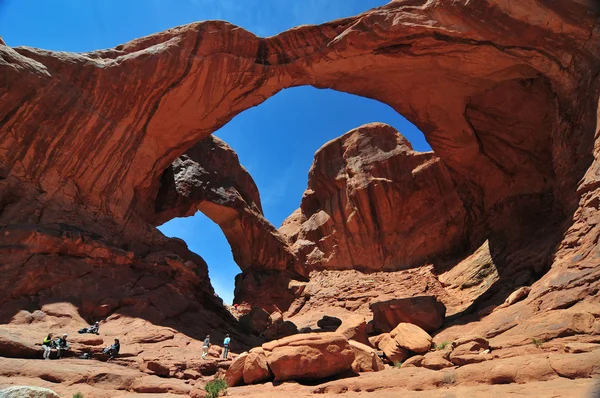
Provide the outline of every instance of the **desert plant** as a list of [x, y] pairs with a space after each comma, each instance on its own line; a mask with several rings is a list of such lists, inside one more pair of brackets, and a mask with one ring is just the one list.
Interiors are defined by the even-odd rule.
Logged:
[[450, 342], [444, 341], [442, 342], [441, 343], [437, 345], [437, 349], [439, 350], [443, 350], [444, 348], [450, 344]]
[[532, 338], [532, 343], [535, 347], [540, 348], [542, 348], [543, 342], [542, 340], [539, 340], [535, 338]]
[[228, 386], [225, 380], [220, 378], [219, 378], [212, 381], [211, 381], [205, 385], [205, 390], [207, 393], [207, 398], [216, 398], [218, 397], [220, 392], [222, 391], [226, 391], [226, 390]]
[[84, 395], [82, 393], [78, 392], [74, 394], [73, 394], [72, 398], [84, 398]]
[[443, 383], [448, 385], [457, 383], [456, 382], [456, 375], [453, 371], [452, 373], [448, 372], [443, 375], [442, 380]]
[[403, 361], [396, 361], [394, 362], [393, 363], [393, 367], [396, 368], [401, 368], [403, 363]]

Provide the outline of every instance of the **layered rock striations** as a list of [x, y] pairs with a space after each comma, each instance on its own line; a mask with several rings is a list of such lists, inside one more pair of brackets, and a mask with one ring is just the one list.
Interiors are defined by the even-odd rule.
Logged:
[[155, 208], [156, 214], [155, 224], [160, 224], [175, 217], [192, 216], [198, 209], [220, 226], [231, 246], [234, 260], [243, 271], [262, 270], [290, 271], [298, 277], [305, 276], [305, 272], [288, 248], [284, 238], [264, 217], [258, 189], [254, 181], [245, 168], [240, 165], [237, 155], [226, 143], [214, 136], [210, 136], [195, 145], [178, 158], [163, 174]]
[[467, 249], [472, 227], [455, 181], [446, 167], [432, 152], [420, 153], [413, 151], [411, 144], [391, 126], [375, 123], [357, 128], [326, 144], [317, 151], [308, 179], [308, 187], [302, 198], [300, 209], [284, 222], [280, 230], [288, 237], [300, 261], [312, 269], [354, 269], [364, 271], [393, 271], [425, 264], [428, 259], [441, 257]]
[[[453, 325], [433, 336], [437, 344], [473, 332], [488, 340], [496, 359], [522, 354], [536, 337], [563, 350], [573, 341], [597, 345], [598, 319], [599, 160], [600, 32], [596, 10], [583, 1], [426, 1], [398, 0], [366, 13], [317, 26], [304, 26], [264, 39], [228, 23], [211, 21], [182, 26], [106, 50], [76, 54], [0, 45], [0, 208], [1, 320], [15, 325], [60, 303], [70, 301], [87, 322], [93, 317], [147, 319], [152, 325], [171, 326], [198, 340], [207, 330], [228, 330], [237, 327], [212, 292], [204, 263], [179, 241], [165, 238], [154, 226], [176, 216], [202, 209], [224, 229], [244, 273], [240, 281], [261, 281], [260, 289], [238, 286], [238, 292], [262, 292], [263, 303], [274, 293], [280, 308], [294, 301], [291, 314], [324, 304], [311, 302], [310, 284], [289, 279], [314, 269], [394, 270], [433, 261], [425, 279], [444, 274], [439, 283], [419, 283], [408, 296], [425, 295], [431, 289], [452, 301], [443, 286], [477, 301], [482, 292], [496, 292], [499, 305], [522, 285], [532, 285], [527, 297], [496, 309], [473, 306]], [[316, 166], [311, 191], [285, 232], [293, 244], [293, 254], [276, 230], [262, 222], [258, 198], [245, 174], [233, 166], [228, 180], [206, 176], [196, 145], [240, 112], [286, 88], [303, 85], [330, 88], [379, 100], [393, 107], [421, 129], [436, 154], [414, 154], [401, 138], [339, 141], [329, 147], [351, 151], [330, 156], [345, 164]], [[394, 208], [405, 219], [394, 226], [385, 219], [391, 207], [378, 197], [382, 194], [429, 212], [430, 221]], [[553, 368], [538, 379], [597, 374], [593, 367], [579, 373], [567, 353]], [[443, 193], [451, 215], [434, 208], [423, 209], [411, 202], [411, 195]], [[527, 381], [529, 376], [493, 373], [481, 366], [478, 382]], [[371, 298], [391, 299], [389, 290], [384, 298], [367, 291], [347, 306], [363, 312]], [[411, 244], [403, 247], [379, 234], [380, 230], [403, 236]], [[324, 299], [345, 305], [344, 295], [333, 286]], [[429, 175], [444, 184], [432, 188], [417, 183]], [[422, 227], [424, 221], [445, 227], [446, 235]], [[467, 379], [473, 368], [462, 368], [457, 377]], [[337, 274], [312, 285], [325, 286]], [[215, 151], [229, 152], [214, 139]], [[586, 361], [595, 361], [595, 353], [586, 353]], [[464, 276], [477, 275], [475, 286]], [[376, 247], [370, 253], [357, 245]], [[452, 272], [457, 264], [467, 269]], [[378, 274], [376, 284], [387, 280]]]

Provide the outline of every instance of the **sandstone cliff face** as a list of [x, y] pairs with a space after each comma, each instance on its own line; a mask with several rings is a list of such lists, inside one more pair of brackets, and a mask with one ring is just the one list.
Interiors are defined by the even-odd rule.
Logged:
[[468, 245], [470, 227], [466, 209], [458, 193], [457, 184], [441, 161], [432, 153], [418, 153], [412, 150], [410, 143], [393, 128], [383, 124], [371, 124], [357, 128], [326, 144], [318, 150], [309, 173], [308, 187], [302, 198], [300, 209], [284, 222], [280, 230], [293, 242], [293, 248], [302, 262], [312, 269], [353, 269], [365, 271], [392, 271], [424, 264], [429, 257], [440, 258], [453, 252], [464, 250]]
[[231, 246], [234, 259], [243, 271], [251, 271], [257, 268], [261, 270], [297, 271], [296, 276], [304, 276], [305, 272], [288, 248], [284, 238], [263, 216], [258, 188], [249, 174], [240, 164], [237, 155], [226, 143], [214, 136], [210, 136], [195, 145], [178, 158], [161, 176], [161, 187], [157, 196], [155, 206], [156, 216], [154, 223], [158, 225], [175, 217], [192, 216], [198, 209], [220, 226]]
[[[0, 45], [0, 244], [3, 269], [0, 303], [2, 321], [16, 322], [15, 314], [27, 304], [32, 311], [59, 301], [70, 301], [87, 317], [105, 310], [175, 326], [196, 337], [211, 328], [228, 328], [226, 315], [212, 292], [203, 262], [178, 241], [164, 238], [153, 226], [171, 217], [200, 208], [224, 227], [245, 272], [241, 280], [259, 280], [265, 272], [286, 282], [279, 298], [304, 300], [310, 307], [311, 299], [287, 273], [298, 273], [298, 265], [290, 259], [275, 230], [261, 223], [258, 200], [246, 181], [233, 179], [224, 195], [197, 194], [194, 183], [204, 181], [191, 148], [238, 113], [261, 102], [283, 88], [308, 84], [379, 99], [407, 117], [422, 130], [436, 155], [410, 155], [405, 147], [394, 159], [432, 156], [427, 167], [402, 167], [388, 180], [395, 181], [408, 170], [443, 175], [442, 182], [460, 181], [456, 193], [440, 188], [460, 210], [456, 194], [473, 229], [465, 235], [477, 245], [487, 241], [490, 260], [482, 260], [496, 268], [489, 278], [502, 302], [519, 284], [532, 284], [528, 298], [496, 311], [481, 311], [436, 335], [440, 339], [473, 332], [485, 334], [493, 348], [508, 356], [529, 337], [591, 339], [598, 335], [598, 257], [600, 177], [598, 112], [600, 89], [600, 31], [596, 14], [582, 1], [541, 2], [534, 0], [427, 1], [399, 0], [364, 14], [317, 26], [304, 26], [264, 40], [225, 22], [205, 22], [179, 27], [107, 50], [79, 55]], [[397, 269], [429, 259], [435, 250], [425, 241], [401, 229], [415, 244], [416, 254], [406, 250], [397, 258], [376, 251], [377, 268], [366, 262], [367, 255], [352, 247], [358, 259], [346, 257], [322, 237], [337, 237], [326, 222], [347, 223], [351, 214], [344, 205], [335, 210], [329, 197], [352, 192], [356, 214], [351, 228], [343, 232], [358, 237], [387, 212], [380, 200], [374, 215], [364, 201], [372, 196], [357, 193], [365, 181], [348, 174], [343, 191], [329, 174], [314, 179], [315, 189], [294, 221], [322, 256], [334, 268]], [[449, 273], [460, 260], [436, 265], [453, 287], [463, 273]], [[463, 243], [460, 217], [451, 218], [450, 238]], [[265, 228], [271, 237], [257, 245], [258, 234], [253, 228]], [[330, 291], [326, 300], [344, 299], [339, 291]], [[376, 193], [394, 194], [382, 182]], [[359, 170], [367, 179], [378, 178], [373, 171]], [[339, 173], [341, 168], [321, 167], [322, 172]], [[453, 246], [440, 240], [441, 254]], [[225, 324], [212, 325], [215, 313]], [[380, 153], [376, 144], [365, 153]], [[262, 253], [277, 253], [274, 261]], [[391, 144], [407, 147], [397, 138]], [[263, 288], [263, 301], [271, 294]], [[171, 168], [174, 187], [168, 179]]]

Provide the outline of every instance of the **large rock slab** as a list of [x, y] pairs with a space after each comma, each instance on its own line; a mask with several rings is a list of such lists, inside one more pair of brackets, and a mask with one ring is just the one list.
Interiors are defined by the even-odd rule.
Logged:
[[390, 333], [390, 337], [394, 339], [398, 345], [400, 347], [419, 354], [423, 354], [429, 351], [431, 347], [432, 339], [424, 330], [415, 325], [408, 323], [399, 323]]
[[388, 361], [393, 362], [402, 362], [408, 358], [410, 354], [409, 350], [398, 345], [395, 339], [391, 337], [389, 333], [384, 334], [380, 336], [382, 337], [377, 341], [377, 348], [381, 350], [384, 354]]
[[376, 372], [384, 370], [384, 365], [382, 361], [379, 357], [374, 349], [366, 345], [356, 341], [350, 339], [349, 343], [351, 348], [354, 352], [355, 356], [354, 362], [352, 364], [352, 369], [356, 372]]
[[224, 378], [228, 386], [233, 387], [238, 386], [243, 384], [244, 380], [244, 374], [245, 362], [248, 356], [247, 351], [235, 359], [231, 365], [227, 370]]
[[268, 364], [275, 377], [275, 381], [296, 380], [316, 380], [336, 375], [344, 372], [351, 368], [355, 355], [348, 342], [343, 335], [331, 332], [311, 333], [297, 335], [263, 344], [262, 348], [265, 352]]
[[394, 299], [382, 302], [373, 303], [369, 306], [373, 313], [373, 318], [375, 329], [381, 332], [389, 332], [393, 329], [400, 323], [411, 323], [418, 326], [425, 331], [430, 332], [437, 330], [443, 325], [446, 309], [445, 305], [432, 296], [419, 296], [417, 297]]
[[264, 350], [261, 347], [251, 349], [244, 362], [243, 375], [243, 380], [245, 384], [253, 384], [266, 381], [274, 377], [269, 368]]
[[13, 386], [15, 387], [10, 387], [0, 390], [0, 397], [5, 398], [59, 398], [59, 395], [53, 391], [49, 389], [40, 387], [22, 386]]
[[365, 318], [361, 315], [357, 314], [346, 318], [343, 320], [341, 325], [337, 328], [336, 332], [341, 334], [347, 339], [356, 341], [366, 345], [370, 345], [367, 334], [367, 324]]
[[12, 358], [41, 358], [43, 351], [41, 346], [36, 346], [35, 344], [5, 330], [0, 330], [0, 356]]

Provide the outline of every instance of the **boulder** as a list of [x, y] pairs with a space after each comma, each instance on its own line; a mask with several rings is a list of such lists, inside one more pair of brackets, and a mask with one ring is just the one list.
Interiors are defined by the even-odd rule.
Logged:
[[445, 350], [439, 351], [430, 352], [424, 355], [423, 359], [420, 366], [428, 369], [435, 370], [439, 370], [445, 368], [453, 367], [455, 365], [448, 360], [449, 350]]
[[351, 368], [355, 355], [348, 342], [341, 334], [329, 332], [321, 333], [301, 334], [266, 343], [262, 347], [265, 351], [268, 365], [275, 377], [275, 381], [298, 380], [317, 380], [343, 373]]
[[189, 397], [192, 398], [204, 398], [208, 395], [207, 394], [204, 388], [200, 388], [194, 387], [189, 393]]
[[512, 305], [513, 304], [526, 298], [529, 294], [531, 290], [530, 286], [525, 286], [518, 289], [511, 294], [509, 296], [504, 303], [508, 306]]
[[268, 340], [272, 340], [281, 338], [296, 334], [298, 333], [298, 328], [293, 322], [289, 321], [285, 321], [279, 312], [276, 312], [270, 315], [269, 323], [263, 334], [263, 337]]
[[378, 348], [379, 343], [384, 337], [387, 333], [382, 333], [384, 334], [377, 334], [379, 335], [369, 337], [368, 339], [371, 346], [374, 347]]
[[378, 343], [377, 348], [381, 350], [384, 354], [387, 360], [391, 362], [402, 362], [406, 360], [409, 356], [409, 350], [399, 346], [394, 338], [391, 337], [389, 333], [384, 333]]
[[399, 346], [413, 352], [421, 354], [428, 352], [431, 347], [432, 339], [424, 330], [413, 324], [407, 323], [399, 323], [390, 333], [390, 337], [394, 339]]
[[408, 359], [402, 364], [402, 368], [409, 367], [421, 367], [426, 368], [432, 370], [440, 370], [446, 368], [452, 367], [455, 365], [446, 359], [442, 353], [438, 351], [439, 352], [431, 352], [424, 355], [417, 355], [412, 357]]
[[243, 380], [245, 384], [253, 384], [262, 382], [271, 379], [273, 376], [268, 366], [266, 356], [262, 348], [258, 347], [259, 348], [253, 348], [245, 358], [243, 372]]
[[430, 332], [437, 330], [443, 325], [446, 311], [445, 305], [437, 300], [435, 296], [419, 296], [415, 297], [395, 299], [370, 304], [370, 308], [373, 313], [373, 319], [375, 330], [382, 332], [389, 332], [400, 323], [411, 323], [418, 326], [425, 331]]
[[225, 376], [225, 380], [229, 387], [233, 387], [238, 386], [243, 384], [244, 380], [243, 374], [245, 366], [245, 362], [248, 356], [248, 352], [244, 352], [235, 360], [227, 370]]
[[356, 372], [376, 372], [384, 369], [384, 365], [374, 349], [364, 344], [353, 340], [349, 340], [349, 344], [355, 355], [355, 359], [352, 365], [352, 370]]
[[263, 334], [267, 329], [270, 323], [270, 314], [262, 308], [257, 307], [253, 307], [250, 313], [244, 315], [239, 318], [240, 323], [245, 330], [250, 333], [257, 335]]
[[13, 386], [0, 390], [0, 397], [5, 398], [60, 398], [58, 394], [51, 390], [46, 388], [26, 386]]
[[454, 341], [452, 344], [452, 350], [448, 358], [454, 365], [461, 366], [473, 363], [479, 363], [491, 359], [492, 357], [489, 353], [489, 342], [485, 338], [477, 336], [467, 336]]
[[[0, 357], [19, 358], [42, 358], [43, 351], [41, 346], [37, 346], [31, 342], [23, 339], [4, 330], [0, 330]], [[43, 336], [40, 337], [40, 343], [43, 339]]]
[[366, 345], [371, 345], [367, 336], [367, 324], [365, 318], [361, 315], [357, 314], [343, 320], [341, 324], [336, 331], [341, 334], [349, 340], [354, 340]]
[[318, 321], [317, 322], [317, 326], [322, 329], [324, 330], [335, 331], [342, 324], [342, 320], [336, 317], [328, 316], [329, 315], [325, 315]]
[[185, 369], [183, 373], [183, 379], [188, 380], [196, 380], [202, 377], [202, 374], [195, 370], [191, 369]]
[[416, 355], [407, 359], [403, 362], [401, 367], [403, 368], [412, 367], [421, 367], [422, 361], [424, 360], [424, 356], [422, 355]]
[[140, 365], [140, 370], [146, 373], [165, 377], [169, 376], [171, 372], [171, 368], [170, 364], [164, 363], [160, 361], [156, 360], [144, 360]]

